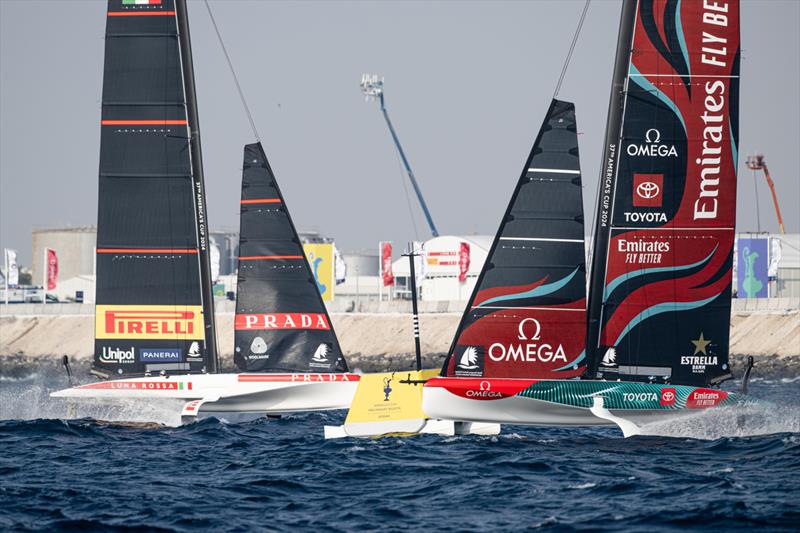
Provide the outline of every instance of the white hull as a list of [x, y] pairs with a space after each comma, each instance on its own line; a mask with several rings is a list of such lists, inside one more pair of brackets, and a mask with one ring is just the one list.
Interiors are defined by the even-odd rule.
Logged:
[[551, 426], [597, 426], [620, 425], [621, 421], [643, 424], [688, 415], [700, 409], [712, 408], [718, 405], [729, 405], [751, 400], [733, 393], [696, 387], [601, 381], [501, 379], [434, 378], [424, 385], [422, 408], [428, 417], [475, 422]]
[[99, 382], [54, 392], [50, 396], [75, 399], [88, 398], [179, 399], [188, 401], [181, 414], [191, 417], [201, 414], [226, 413], [250, 413], [277, 414], [294, 412], [345, 409], [350, 406], [357, 387], [360, 376], [353, 374], [196, 374], [136, 378]]

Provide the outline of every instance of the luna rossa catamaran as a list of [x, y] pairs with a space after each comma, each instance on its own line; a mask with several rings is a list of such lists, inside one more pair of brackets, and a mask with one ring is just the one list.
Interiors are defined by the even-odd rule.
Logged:
[[740, 46], [739, 1], [681, 2], [662, 0], [624, 0], [622, 10], [601, 173], [587, 305], [584, 287], [586, 278], [581, 187], [574, 108], [566, 102], [553, 102], [513, 195], [440, 375], [424, 384], [423, 407], [428, 416], [460, 420], [563, 425], [589, 425], [634, 422], [746, 401], [744, 397], [717, 387], [731, 376], [728, 359], [732, 266], [735, 218]]
[[186, 0], [133, 1], [108, 0], [100, 150], [95, 327], [95, 350], [92, 372], [105, 380], [52, 393], [56, 397], [177, 398], [186, 400], [182, 415], [195, 416], [202, 412], [242, 412], [267, 413], [348, 408], [360, 377], [349, 372], [283, 199], [260, 143], [245, 146], [242, 185], [239, 281], [235, 322], [235, 362], [240, 372], [221, 373], [217, 344], [210, 269], [208, 221]]

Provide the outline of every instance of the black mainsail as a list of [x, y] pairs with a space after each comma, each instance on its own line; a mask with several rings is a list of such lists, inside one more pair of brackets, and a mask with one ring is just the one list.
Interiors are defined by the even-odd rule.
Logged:
[[668, 0], [624, 0], [609, 113], [590, 282], [588, 334], [587, 338], [588, 376], [637, 381], [653, 381], [700, 386], [718, 383], [731, 375], [728, 363], [732, 265], [735, 218], [740, 45], [738, 0], [711, 2], [684, 2]]
[[442, 371], [443, 376], [510, 378], [569, 378], [581, 375], [584, 369], [584, 340], [586, 323], [584, 227], [581, 178], [574, 104], [568, 102], [553, 100], [524, 167], [462, 319]]
[[347, 372], [347, 366], [328, 314], [305, 256], [302, 245], [264, 151], [260, 143], [245, 145], [244, 152], [240, 222], [239, 264], [235, 324], [235, 362], [240, 370], [248, 372]]
[[146, 4], [129, 0], [108, 0], [102, 104], [97, 247], [96, 318], [94, 372], [104, 377], [163, 372], [174, 373], [215, 372], [218, 367], [208, 252], [207, 221], [189, 33], [185, 0], [163, 0]]

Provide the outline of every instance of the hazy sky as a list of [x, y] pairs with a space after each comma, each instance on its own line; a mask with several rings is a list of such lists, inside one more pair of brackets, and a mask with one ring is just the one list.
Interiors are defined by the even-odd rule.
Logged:
[[[441, 234], [494, 233], [545, 113], [584, 1], [472, 2], [285, 2], [213, 0], [212, 5], [268, 154], [297, 225], [333, 236], [342, 249], [376, 248], [378, 240], [393, 240], [398, 246], [414, 237], [397, 156], [375, 102], [365, 103], [358, 87], [362, 71], [386, 76], [386, 103]], [[24, 264], [30, 261], [31, 230], [36, 227], [95, 224], [105, 15], [105, 1], [0, 0], [0, 247], [19, 248]], [[755, 150], [765, 151], [781, 202], [788, 232], [800, 232], [800, 103], [800, 2], [794, 0], [742, 1], [742, 64], [738, 229], [756, 229], [753, 175], [744, 165], [744, 155]], [[210, 222], [214, 229], [238, 229], [242, 145], [254, 140], [202, 1], [189, 1]], [[576, 102], [587, 214], [593, 211], [619, 15], [619, 0], [594, 0], [559, 97]], [[757, 177], [762, 230], [778, 230], [762, 175]], [[420, 238], [428, 235], [424, 220], [412, 197], [415, 224]]]

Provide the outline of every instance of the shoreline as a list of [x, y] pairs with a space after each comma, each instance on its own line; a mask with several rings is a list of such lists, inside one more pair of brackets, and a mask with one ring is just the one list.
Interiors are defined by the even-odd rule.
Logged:
[[[61, 367], [61, 355], [69, 355], [75, 377], [88, 376], [88, 368], [93, 353], [94, 319], [93, 315], [19, 315], [0, 317], [0, 377], [19, 376], [41, 367]], [[800, 311], [766, 313], [736, 313], [731, 316], [730, 363], [734, 377], [740, 377], [749, 354], [757, 360], [753, 376], [776, 378], [792, 378], [800, 376]], [[411, 314], [395, 313], [332, 313], [331, 319], [351, 370], [370, 372], [412, 369], [414, 359]], [[420, 319], [423, 359], [425, 368], [440, 368], [460, 319], [460, 313], [422, 313]], [[223, 369], [233, 369], [233, 313], [217, 313], [218, 339]]]

